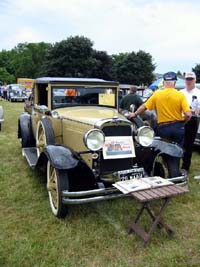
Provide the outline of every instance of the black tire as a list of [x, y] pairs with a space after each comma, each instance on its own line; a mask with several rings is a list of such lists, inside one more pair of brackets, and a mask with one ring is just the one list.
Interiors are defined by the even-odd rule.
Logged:
[[159, 176], [163, 178], [167, 178], [168, 175], [167, 175], [164, 167], [162, 163], [157, 161], [156, 161], [154, 165], [153, 176]]
[[22, 148], [30, 147], [34, 147], [35, 145], [35, 139], [33, 135], [32, 128], [31, 117], [28, 115], [24, 115], [26, 116], [22, 116], [19, 120], [19, 131], [21, 139]]
[[2, 130], [2, 126], [0, 122], [0, 132]]
[[174, 157], [167, 155], [163, 155], [168, 169], [169, 177], [170, 178], [181, 176], [181, 174], [179, 168], [180, 162], [180, 158]]
[[[62, 203], [62, 191], [65, 190], [69, 191], [69, 184], [67, 171], [60, 170], [56, 169], [51, 165], [50, 161], [48, 161], [47, 166], [47, 187], [49, 198], [49, 199], [51, 210], [54, 215], [55, 216], [59, 218], [65, 218], [68, 212], [68, 208], [67, 205]], [[50, 177], [55, 177], [49, 181]], [[55, 179], [54, 183], [53, 179]]]
[[[38, 123], [37, 127], [36, 138], [36, 145], [38, 153], [38, 158], [45, 145], [55, 145], [55, 137], [53, 128], [51, 122], [48, 118], [42, 118]], [[43, 146], [40, 146], [39, 137], [41, 133], [40, 134], [40, 130], [41, 132], [42, 130], [45, 137], [45, 141]]]
[[164, 154], [163, 154], [158, 157], [157, 157], [155, 162], [154, 165], [153, 175], [158, 176], [160, 176], [164, 178], [171, 178], [180, 176], [179, 163], [180, 159], [176, 157], [174, 157]]

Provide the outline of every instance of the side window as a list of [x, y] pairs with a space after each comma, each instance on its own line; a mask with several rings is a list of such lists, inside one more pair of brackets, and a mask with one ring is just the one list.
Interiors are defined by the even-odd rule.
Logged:
[[46, 89], [48, 85], [46, 84], [38, 84], [38, 105], [43, 105], [48, 106], [48, 91]]

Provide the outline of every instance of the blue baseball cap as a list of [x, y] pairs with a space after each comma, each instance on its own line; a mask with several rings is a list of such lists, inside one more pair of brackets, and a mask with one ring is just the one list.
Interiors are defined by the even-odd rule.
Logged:
[[177, 76], [175, 72], [168, 72], [163, 75], [163, 80], [166, 81], [176, 81], [177, 80]]

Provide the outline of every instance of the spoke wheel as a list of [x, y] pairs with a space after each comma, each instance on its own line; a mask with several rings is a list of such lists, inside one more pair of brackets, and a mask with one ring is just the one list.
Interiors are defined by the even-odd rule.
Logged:
[[43, 150], [46, 145], [53, 145], [55, 144], [55, 140], [54, 133], [51, 122], [50, 120], [46, 118], [43, 118], [38, 122], [37, 127], [36, 136], [36, 140], [37, 156], [39, 157]]
[[67, 207], [66, 205], [62, 203], [62, 191], [64, 190], [68, 190], [69, 186], [68, 185], [68, 179], [67, 172], [65, 171], [61, 171], [56, 169], [51, 165], [50, 161], [48, 161], [47, 166], [47, 187], [49, 198], [50, 205], [52, 212], [55, 216], [59, 218], [63, 218], [66, 216], [67, 212]]
[[38, 158], [43, 150], [44, 146], [48, 145], [47, 144], [46, 136], [45, 134], [45, 130], [42, 122], [40, 121], [38, 124], [37, 131], [36, 142], [37, 152]]

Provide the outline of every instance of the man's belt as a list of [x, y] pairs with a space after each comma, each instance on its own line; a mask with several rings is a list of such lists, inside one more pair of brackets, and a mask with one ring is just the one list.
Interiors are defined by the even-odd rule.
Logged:
[[158, 126], [165, 125], [169, 125], [167, 124], [171, 125], [170, 124], [180, 123], [184, 123], [184, 121], [167, 121], [169, 122], [164, 122], [158, 123]]

